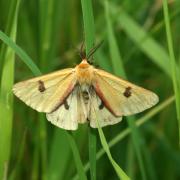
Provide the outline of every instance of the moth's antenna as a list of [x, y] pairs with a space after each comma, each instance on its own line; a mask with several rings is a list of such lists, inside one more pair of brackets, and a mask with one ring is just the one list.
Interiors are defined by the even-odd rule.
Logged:
[[81, 58], [81, 59], [85, 59], [86, 57], [85, 49], [84, 46], [85, 40], [84, 38], [80, 48], [79, 54]]
[[86, 57], [87, 60], [91, 58], [91, 57], [96, 51], [103, 43], [105, 41], [102, 41], [99, 43], [91, 49]]

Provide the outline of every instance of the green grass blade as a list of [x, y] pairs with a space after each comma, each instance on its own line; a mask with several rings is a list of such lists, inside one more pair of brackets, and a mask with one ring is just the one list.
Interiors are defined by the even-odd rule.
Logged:
[[[120, 76], [126, 78], [126, 75], [123, 66], [122, 59], [120, 55], [120, 53], [118, 49], [117, 42], [116, 42], [112, 27], [111, 22], [109, 9], [109, 5], [108, 1], [105, 1], [105, 10], [106, 14], [107, 26], [108, 31], [107, 31], [109, 43], [110, 51], [110, 56], [112, 60], [112, 65], [114, 68], [113, 70], [115, 74]], [[147, 179], [145, 169], [144, 162], [142, 157], [142, 153], [140, 145], [140, 141], [141, 137], [140, 138], [139, 133], [135, 126], [135, 119], [133, 118], [127, 118], [129, 127], [131, 128], [132, 132], [132, 136], [133, 142], [138, 160], [142, 176], [143, 179]]]
[[168, 47], [170, 59], [171, 72], [173, 84], [175, 95], [176, 108], [178, 124], [179, 128], [179, 145], [180, 143], [180, 85], [177, 77], [177, 73], [175, 57], [174, 52], [172, 38], [172, 34], [170, 28], [170, 21], [168, 9], [168, 5], [167, 0], [163, 0], [163, 8], [165, 23], [166, 29], [166, 33], [168, 45]]
[[141, 145], [140, 147], [140, 142], [142, 138], [141, 136], [140, 138], [140, 135], [137, 128], [136, 129], [134, 118], [128, 118], [127, 121], [128, 119], [128, 124], [132, 132], [131, 136], [132, 138], [132, 140], [135, 150], [139, 165], [142, 177], [143, 180], [146, 180], [147, 178], [146, 172], [145, 169], [145, 165], [142, 154], [143, 154], [142, 147]]
[[128, 180], [130, 179], [124, 172], [120, 167], [114, 160], [111, 155], [109, 148], [109, 147], [106, 140], [103, 132], [101, 128], [99, 126], [98, 130], [99, 132], [102, 145], [105, 151], [108, 156], [108, 157], [112, 164], [114, 168], [115, 169], [118, 176], [120, 178], [123, 180]]
[[49, 68], [47, 64], [49, 59], [49, 54], [51, 54], [51, 46], [52, 28], [53, 28], [52, 25], [54, 20], [53, 18], [53, 14], [55, 6], [55, 4], [54, 6], [55, 1], [51, 1], [45, 0], [43, 1], [39, 1], [39, 15], [38, 13], [39, 21], [39, 35], [38, 33], [39, 39], [39, 46], [40, 64], [44, 71], [48, 70], [48, 68]]
[[40, 114], [42, 113], [38, 114], [39, 124], [39, 129], [37, 130], [39, 133], [39, 140], [40, 144], [38, 144], [37, 145], [35, 148], [39, 148], [37, 147], [40, 145], [40, 150], [41, 164], [42, 174], [41, 172], [42, 178], [43, 180], [47, 180], [48, 179], [47, 176], [47, 140], [46, 125], [46, 121], [45, 114]]
[[41, 73], [39, 69], [35, 64], [31, 58], [26, 54], [24, 50], [23, 50], [17, 45], [13, 42], [11, 38], [9, 38], [6, 34], [1, 31], [0, 32], [0, 39], [6, 44], [13, 49], [16, 53], [21, 59], [29, 68], [33, 73], [33, 74], [37, 76], [40, 75], [41, 75]]
[[[95, 39], [95, 29], [93, 13], [92, 1], [90, 0], [81, 0], [82, 11], [83, 15], [83, 20], [84, 28], [85, 40], [86, 54], [88, 54], [88, 53], [93, 46]], [[94, 130], [89, 127], [89, 152], [90, 170], [91, 180], [96, 180], [96, 134]]]
[[22, 161], [25, 148], [25, 144], [27, 132], [27, 129], [25, 129], [23, 134], [21, 142], [19, 147], [19, 151], [17, 155], [17, 160], [15, 165], [14, 168], [10, 174], [8, 179], [10, 180], [19, 179], [16, 177], [18, 177], [21, 167], [21, 165]]
[[[11, 146], [12, 123], [13, 117], [13, 99], [12, 88], [14, 80], [14, 60], [15, 58], [14, 51], [8, 47], [9, 48], [4, 48], [2, 49], [6, 52], [0, 52], [5, 55], [4, 56], [4, 63], [2, 71], [1, 81], [0, 88], [0, 111], [1, 109], [0, 118], [0, 179], [6, 179], [7, 177], [8, 170], [9, 166], [9, 162]], [[11, 9], [14, 13], [12, 15], [10, 11], [11, 18], [13, 18], [13, 21], [11, 25], [9, 34], [11, 38], [12, 38], [14, 42], [16, 40], [17, 22], [19, 7], [20, 1], [18, 0], [16, 3], [15, 10]]]
[[40, 163], [40, 159], [39, 148], [35, 148], [32, 155], [33, 163], [32, 164], [31, 179], [34, 180], [38, 180], [39, 178], [39, 173], [40, 167], [39, 169]]
[[169, 63], [168, 59], [169, 59], [168, 55], [161, 45], [159, 44], [144, 31], [128, 14], [123, 11], [122, 11], [118, 17], [118, 22], [131, 40], [134, 41], [139, 48], [156, 64], [165, 72], [170, 76], [171, 76], [171, 72], [169, 68]]
[[79, 179], [83, 180], [87, 180], [87, 177], [86, 177], [84, 169], [82, 163], [77, 147], [74, 139], [72, 135], [73, 134], [67, 133], [67, 135], [68, 141], [71, 147], [73, 154], [73, 155], [75, 162], [79, 177]]
[[84, 31], [86, 50], [86, 54], [88, 53], [93, 46], [94, 45], [95, 37], [95, 29], [93, 13], [92, 2], [91, 0], [81, 0], [82, 11], [83, 15]]
[[133, 145], [132, 138], [129, 137], [128, 140], [127, 148], [126, 157], [126, 170], [129, 176], [130, 177], [132, 178], [130, 179], [135, 179], [135, 172], [133, 167], [136, 161], [136, 157]]
[[109, 2], [106, 0], [104, 4], [106, 18], [107, 26], [107, 34], [109, 47], [111, 60], [112, 62], [113, 72], [118, 75], [121, 76], [125, 77], [126, 75], [125, 76], [125, 71], [123, 66], [123, 62], [119, 51], [118, 48], [116, 40], [114, 35], [113, 28], [112, 28], [110, 15], [109, 8]]
[[115, 161], [112, 157], [111, 152], [110, 154], [109, 146], [107, 142], [101, 127], [99, 126], [98, 117], [96, 118], [97, 122], [96, 122], [98, 126], [98, 130], [102, 146], [103, 146], [104, 150], [106, 153], [109, 159], [117, 174], [120, 179], [125, 180], [130, 180], [130, 179], [126, 174]]
[[146, 162], [146, 164], [148, 164], [147, 172], [149, 176], [149, 179], [156, 180], [158, 180], [155, 168], [153, 161], [153, 156], [152, 156], [150, 151], [149, 150], [147, 146], [145, 146], [143, 150], [144, 150], [144, 153], [145, 157], [144, 158]]
[[[12, 18], [16, 12], [15, 12], [16, 10], [17, 0], [13, 0], [12, 2], [11, 0], [11, 3], [8, 16], [6, 27], [5, 33], [8, 34], [10, 34], [12, 29], [12, 25], [14, 22], [13, 23], [14, 19], [15, 18]], [[3, 44], [1, 48], [0, 61], [0, 77], [1, 77], [4, 63], [5, 59], [5, 54], [7, 46], [4, 44]], [[1, 78], [0, 80], [1, 83]]]
[[90, 167], [91, 165], [90, 170], [91, 176], [91, 180], [95, 180], [96, 178], [96, 134], [95, 130], [90, 127], [88, 127], [89, 137], [89, 155]]
[[[49, 173], [48, 179], [53, 180], [57, 180], [62, 179], [68, 175], [64, 173], [67, 172], [67, 168], [69, 168], [69, 163], [71, 163], [71, 154], [72, 154], [68, 141], [66, 134], [66, 131], [58, 128], [58, 129], [56, 128], [53, 135], [51, 147], [49, 155], [50, 159], [49, 162], [48, 171], [48, 175]], [[57, 157], [61, 156], [61, 159], [57, 158]]]

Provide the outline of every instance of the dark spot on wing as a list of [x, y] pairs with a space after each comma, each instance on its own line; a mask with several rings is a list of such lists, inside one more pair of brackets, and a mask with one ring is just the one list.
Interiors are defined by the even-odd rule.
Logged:
[[64, 102], [64, 106], [66, 110], [69, 110], [69, 106], [66, 100]]
[[131, 89], [133, 89], [131, 87], [127, 87], [124, 92], [123, 95], [128, 98], [129, 97], [132, 95]]
[[44, 85], [44, 82], [40, 80], [38, 82], [39, 84], [38, 89], [40, 92], [44, 92], [46, 89]]
[[100, 110], [104, 108], [104, 105], [102, 101], [101, 100], [101, 105], [100, 103], [99, 108]]

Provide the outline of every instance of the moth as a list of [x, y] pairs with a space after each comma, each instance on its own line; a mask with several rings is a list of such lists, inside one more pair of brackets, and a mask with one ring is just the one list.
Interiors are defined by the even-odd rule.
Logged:
[[81, 63], [73, 68], [69, 68], [61, 70], [45, 75], [41, 76], [17, 83], [13, 87], [13, 91], [15, 95], [29, 106], [39, 112], [45, 112], [48, 120], [53, 124], [61, 128], [68, 130], [76, 130], [78, 127], [78, 123], [84, 123], [88, 122], [92, 128], [97, 128], [96, 118], [98, 117], [99, 126], [101, 127], [115, 124], [121, 121], [123, 116], [129, 116], [143, 111], [155, 105], [158, 101], [158, 96], [154, 93], [111, 74], [103, 70], [96, 68], [88, 62], [88, 58], [82, 57]]

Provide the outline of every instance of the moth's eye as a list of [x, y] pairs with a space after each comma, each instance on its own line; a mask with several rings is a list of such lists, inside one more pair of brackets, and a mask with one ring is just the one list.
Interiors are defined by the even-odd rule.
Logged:
[[131, 87], [127, 87], [124, 92], [123, 95], [128, 98], [129, 97], [132, 95], [132, 91], [131, 93], [132, 88]]
[[40, 92], [44, 92], [46, 89], [43, 81], [39, 80], [38, 83], [39, 84], [38, 89]]

